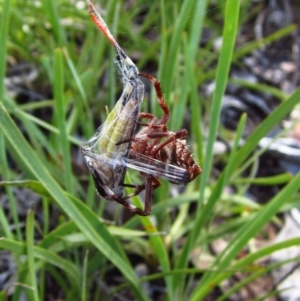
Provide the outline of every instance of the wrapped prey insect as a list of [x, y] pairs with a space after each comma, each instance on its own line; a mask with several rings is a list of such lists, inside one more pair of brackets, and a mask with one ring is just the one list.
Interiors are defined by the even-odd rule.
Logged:
[[[182, 130], [175, 132], [168, 131], [166, 126], [169, 116], [168, 108], [163, 98], [159, 83], [154, 77], [144, 74], [139, 74], [135, 65], [119, 46], [109, 31], [104, 21], [94, 8], [93, 3], [89, 0], [89, 11], [92, 19], [116, 49], [118, 55], [115, 61], [120, 72], [124, 86], [122, 95], [102, 126], [98, 129], [96, 133], [87, 143], [82, 146], [82, 152], [86, 162], [92, 174], [97, 192], [106, 199], [116, 201], [133, 212], [143, 216], [151, 214], [151, 192], [160, 186], [159, 178], [164, 178], [172, 183], [184, 185], [188, 183], [201, 173], [201, 169], [194, 161], [185, 145], [185, 141], [181, 139], [187, 136], [187, 130]], [[144, 93], [144, 84], [138, 79], [139, 75], [149, 79], [153, 82], [158, 97], [158, 101], [164, 113], [163, 117], [159, 119], [149, 113], [140, 113], [140, 107]], [[144, 184], [139, 185], [123, 184], [127, 168], [138, 170], [145, 178]], [[139, 194], [142, 190], [146, 190], [145, 207], [144, 211], [126, 201], [131, 197]], [[134, 192], [127, 196], [123, 196], [123, 190], [124, 186], [134, 188]], [[149, 123], [138, 123], [138, 119], [149, 118]], [[137, 124], [143, 127], [134, 137]]]
[[126, 200], [123, 196], [124, 180], [126, 172], [126, 165], [122, 164], [119, 158], [124, 158], [128, 157], [131, 142], [117, 144], [121, 141], [130, 139], [134, 135], [140, 110], [140, 106], [144, 95], [144, 86], [138, 76], [138, 69], [129, 57], [125, 53], [118, 44], [110, 32], [106, 24], [102, 18], [97, 12], [92, 1], [88, 1], [89, 9], [89, 13], [93, 21], [116, 49], [117, 55], [115, 62], [121, 77], [123, 84], [123, 91], [118, 101], [112, 111], [108, 115], [106, 120], [91, 139], [81, 147], [82, 154], [89, 169], [92, 174], [97, 192], [103, 197], [108, 200], [113, 200], [120, 203], [131, 210], [143, 214], [141, 210], [130, 204]]

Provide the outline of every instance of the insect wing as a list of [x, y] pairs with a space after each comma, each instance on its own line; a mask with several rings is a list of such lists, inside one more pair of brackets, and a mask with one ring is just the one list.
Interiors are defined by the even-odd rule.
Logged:
[[152, 176], [165, 179], [172, 183], [180, 185], [189, 182], [189, 176], [188, 172], [184, 169], [177, 166], [160, 161], [135, 152], [131, 150], [128, 158], [121, 159], [126, 162], [127, 167], [141, 172], [147, 175], [152, 175]]
[[89, 150], [85, 150], [84, 153], [86, 160], [90, 160], [90, 159], [98, 161], [100, 163], [108, 164], [113, 168], [119, 167], [121, 166], [133, 169], [142, 173], [156, 177], [165, 179], [172, 183], [180, 185], [189, 182], [189, 176], [188, 172], [184, 169], [171, 164], [166, 163], [138, 153], [136, 153], [131, 150], [128, 158], [121, 156], [117, 153], [114, 154], [114, 156], [109, 158], [104, 156], [103, 154], [97, 154]]

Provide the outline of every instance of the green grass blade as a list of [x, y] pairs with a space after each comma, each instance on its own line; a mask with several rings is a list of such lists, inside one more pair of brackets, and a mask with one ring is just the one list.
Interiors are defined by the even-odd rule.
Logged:
[[37, 286], [36, 273], [36, 269], [34, 259], [34, 253], [33, 249], [34, 245], [34, 210], [30, 209], [27, 216], [26, 221], [26, 244], [27, 256], [29, 275], [29, 282], [33, 290], [33, 293], [34, 301], [39, 301], [38, 290]]
[[[221, 104], [226, 85], [230, 67], [238, 25], [239, 7], [239, 1], [232, 1], [228, 0], [226, 6], [226, 12], [223, 36], [223, 42], [217, 69], [216, 84], [215, 92], [214, 93], [210, 116], [210, 122], [207, 145], [205, 154], [206, 155], [203, 167], [203, 172], [201, 176], [201, 181], [199, 202], [196, 221], [194, 226], [182, 251], [176, 266], [178, 269], [185, 268], [187, 265], [190, 253], [201, 228], [198, 226], [202, 224], [201, 217], [201, 204], [204, 199], [205, 188], [208, 182], [212, 164], [213, 152], [213, 148], [217, 133], [219, 124], [220, 117]], [[183, 282], [181, 277], [178, 277], [174, 286], [177, 287]]]
[[77, 88], [79, 92], [80, 96], [74, 95], [75, 101], [75, 105], [77, 109], [79, 112], [79, 122], [81, 123], [84, 133], [87, 137], [92, 136], [93, 129], [92, 128], [92, 123], [87, 123], [86, 120], [92, 120], [92, 117], [90, 109], [88, 106], [87, 96], [84, 89], [83, 85], [77, 70], [72, 61], [66, 48], [63, 48], [63, 53], [71, 73], [74, 79]]
[[84, 301], [88, 300], [87, 297], [87, 287], [88, 289], [87, 280], [87, 272], [88, 256], [88, 252], [87, 250], [84, 259], [82, 281], [82, 287], [81, 292], [82, 290], [82, 295], [81, 300]]
[[259, 48], [259, 47], [267, 45], [283, 37], [292, 33], [297, 30], [297, 25], [295, 24], [291, 24], [287, 26], [283, 28], [282, 28], [274, 33], [273, 33], [266, 37], [261, 40], [254, 40], [253, 42], [247, 43], [243, 45], [235, 51], [234, 58], [235, 60], [248, 54]]
[[65, 183], [66, 188], [69, 193], [73, 191], [72, 179], [73, 177], [71, 167], [70, 149], [69, 144], [66, 124], [65, 117], [65, 105], [63, 87], [64, 87], [63, 72], [63, 65], [62, 52], [60, 49], [56, 49], [55, 54], [55, 61], [54, 72], [55, 76], [54, 81], [54, 94], [56, 106], [55, 105], [56, 113], [56, 120], [58, 125], [59, 133], [59, 143], [61, 148], [62, 154], [62, 160], [64, 173]]
[[[203, 159], [203, 140], [200, 123], [199, 122], [199, 117], [202, 116], [201, 111], [201, 106], [199, 100], [197, 85], [196, 80], [194, 74], [194, 61], [190, 59], [190, 51], [191, 45], [190, 47], [186, 47], [185, 51], [186, 71], [186, 75], [189, 75], [189, 80], [188, 80], [191, 91], [191, 99], [190, 103], [191, 107], [191, 120], [192, 120], [190, 136], [193, 138], [192, 141], [195, 141], [197, 146], [196, 157], [201, 166]], [[201, 175], [198, 179], [200, 180]]]
[[213, 210], [215, 204], [219, 200], [225, 186], [229, 180], [231, 175], [233, 171], [235, 160], [236, 154], [238, 150], [239, 142], [242, 136], [245, 127], [246, 121], [246, 114], [243, 114], [239, 123], [233, 147], [229, 157], [228, 164], [223, 171], [216, 184], [213, 191], [208, 199], [207, 204], [203, 209], [201, 213], [200, 221], [197, 226], [200, 227], [197, 229], [202, 229], [209, 219], [214, 215]]
[[[20, 159], [26, 164], [28, 168], [42, 184], [52, 196], [53, 198], [73, 221], [75, 222], [78, 227], [97, 249], [101, 252], [122, 272], [124, 276], [129, 282], [136, 297], [140, 300], [148, 300], [144, 292], [141, 288], [138, 280], [132, 268], [115, 250], [114, 245], [110, 244], [110, 241], [105, 240], [103, 235], [106, 234], [106, 237], [110, 237], [109, 233], [98, 220], [93, 220], [97, 225], [94, 224], [84, 215], [78, 209], [65, 195], [61, 188], [41, 163], [39, 159], [28, 144], [10, 117], [3, 106], [0, 106], [0, 128], [15, 150]], [[103, 232], [99, 232], [99, 227]]]
[[[161, 267], [163, 272], [168, 273], [170, 270], [170, 263], [168, 254], [161, 237], [157, 235], [151, 235], [152, 234], [156, 234], [158, 231], [154, 224], [150, 218], [150, 217], [145, 216], [147, 217], [141, 217], [139, 218], [146, 232], [150, 235], [149, 239], [150, 239], [150, 243], [156, 255]], [[171, 277], [170, 276], [165, 278], [166, 285], [168, 289], [167, 290], [169, 300], [173, 300], [173, 294], [174, 290], [172, 285], [173, 285]], [[142, 203], [140, 197], [136, 196], [132, 198], [132, 200], [133, 204], [141, 209], [143, 205]], [[130, 182], [131, 183], [129, 176], [129, 175], [126, 176], [126, 181]]]
[[[299, 261], [300, 257], [296, 257], [279, 262], [272, 263], [265, 267], [261, 266], [254, 266], [251, 271], [251, 267], [246, 271], [251, 272], [246, 277], [237, 283], [228, 290], [220, 297], [215, 301], [220, 301], [229, 300], [226, 298], [229, 298], [235, 293], [247, 286], [250, 283], [258, 278], [263, 276], [268, 273], [270, 273], [276, 269], [280, 268], [284, 268], [283, 265], [286, 264]], [[279, 293], [275, 293], [274, 288], [271, 292], [268, 292], [268, 296], [272, 292], [274, 295]], [[267, 300], [267, 298], [263, 297], [260, 296], [259, 299], [263, 300]]]
[[[4, 96], [5, 89], [4, 85], [5, 81], [6, 65], [7, 36], [8, 32], [9, 22], [10, 0], [4, 0], [3, 2], [0, 23], [0, 86], [0, 103], [5, 101]], [[9, 179], [9, 170], [5, 147], [6, 143], [5, 144], [4, 136], [0, 132], [0, 155], [1, 171], [4, 179]], [[13, 193], [10, 187], [6, 187], [6, 192], [10, 204], [13, 220], [15, 225], [19, 225], [19, 219], [17, 214], [16, 201], [14, 197]], [[5, 231], [5, 236], [12, 238], [13, 236], [9, 226], [9, 223], [1, 207], [0, 220], [1, 224]], [[22, 239], [20, 228], [17, 226], [16, 231], [17, 231], [17, 235], [20, 240]]]
[[235, 180], [234, 182], [237, 184], [248, 184], [265, 185], [270, 186], [268, 185], [273, 185], [284, 184], [290, 181], [293, 177], [293, 175], [289, 173], [285, 173], [277, 175], [268, 177], [259, 177], [253, 178], [255, 177], [249, 178], [240, 178]]
[[[185, 112], [186, 112], [186, 105], [187, 93], [189, 90], [193, 93], [198, 89], [193, 87], [192, 81], [195, 82], [195, 64], [196, 56], [199, 45], [199, 40], [201, 40], [201, 36], [202, 28], [205, 16], [204, 14], [207, 4], [207, 0], [202, 0], [195, 3], [196, 7], [194, 11], [194, 15], [192, 24], [191, 29], [190, 36], [187, 48], [185, 52], [185, 60], [186, 68], [182, 82], [181, 92], [180, 93], [180, 101], [177, 102], [172, 112], [173, 117], [171, 120], [171, 124], [170, 128], [173, 130], [179, 129], [182, 124]], [[192, 120], [198, 120], [200, 113], [197, 119]], [[195, 106], [191, 105], [195, 108]], [[192, 109], [192, 113], [194, 113]], [[197, 127], [199, 128], [199, 124]], [[199, 110], [195, 111], [198, 112]], [[198, 146], [201, 147], [201, 145]]]
[[[17, 108], [16, 108], [14, 112], [15, 115], [21, 119], [22, 118], [26, 118], [45, 129], [57, 135], [59, 135], [59, 131], [58, 128], [40, 119], [21, 110]], [[69, 135], [68, 136], [68, 140], [74, 144], [75, 145], [80, 146], [82, 143], [83, 142]], [[22, 115], [21, 116], [21, 117], [18, 116]]]
[[[231, 261], [235, 258], [238, 253], [242, 248], [248, 242], [250, 238], [257, 234], [264, 225], [270, 221], [273, 217], [280, 209], [284, 205], [284, 200], [288, 200], [296, 192], [300, 189], [300, 173], [288, 184], [264, 207], [258, 212], [256, 216], [248, 222], [242, 227], [240, 229], [230, 243], [226, 248], [218, 257], [213, 267], [221, 271], [225, 269], [229, 266]], [[201, 281], [199, 285], [199, 289], [196, 289], [191, 298], [191, 301], [201, 300], [209, 291], [212, 283], [216, 283], [215, 281], [218, 276], [210, 274]]]
[[[33, 253], [34, 258], [39, 259], [44, 262], [46, 262], [59, 268], [66, 273], [71, 280], [75, 283], [77, 287], [80, 287], [80, 274], [78, 269], [73, 263], [66, 259], [64, 259], [59, 256], [52, 251], [41, 248], [33, 245]], [[26, 255], [26, 245], [19, 242], [11, 239], [6, 238], [2, 238], [0, 241], [0, 247], [10, 251], [17, 255]]]
[[62, 5], [62, 2], [58, 2], [53, 0], [44, 0], [43, 4], [44, 9], [46, 17], [48, 14], [49, 21], [53, 29], [57, 44], [57, 46], [62, 47], [66, 42], [66, 35], [59, 16], [57, 5]]
[[227, 82], [231, 61], [233, 54], [236, 35], [238, 26], [239, 6], [239, 1], [227, 1], [226, 8], [225, 24], [224, 25], [222, 49], [221, 50], [220, 57], [217, 70], [216, 81], [216, 86], [213, 97], [211, 109], [209, 130], [208, 137], [206, 152], [205, 162], [203, 168], [203, 173], [201, 177], [200, 198], [200, 204], [203, 200], [204, 192], [204, 187], [208, 184], [209, 176], [211, 171], [213, 155], [213, 148], [216, 138], [219, 125], [221, 106], [222, 99], [224, 94]]
[[2, 11], [0, 23], [0, 33], [1, 31], [0, 40], [0, 102], [3, 101], [4, 95], [4, 80], [6, 69], [6, 51], [7, 43], [6, 45], [7, 40], [7, 36], [9, 23], [9, 14], [10, 0], [4, 0], [2, 6]]
[[299, 102], [300, 96], [300, 87], [294, 91], [294, 92], [288, 99], [277, 107], [256, 129], [247, 139], [245, 143], [238, 153], [236, 159], [236, 166], [240, 166], [242, 163], [257, 146], [259, 140], [267, 135], [274, 127], [280, 123], [282, 119], [286, 117]]
[[268, 93], [271, 95], [272, 95], [282, 101], [284, 101], [286, 100], [288, 96], [281, 90], [279, 88], [270, 86], [266, 84], [256, 83], [252, 83], [248, 81], [241, 79], [236, 78], [233, 78], [229, 79], [229, 83], [230, 83], [241, 86], [242, 87], [248, 88], [250, 90], [257, 91], [263, 93]]
[[170, 96], [172, 83], [174, 77], [174, 73], [180, 47], [181, 38], [188, 19], [191, 11], [196, 2], [195, 0], [187, 0], [181, 3], [179, 16], [176, 18], [176, 22], [172, 33], [172, 37], [170, 43], [168, 55], [168, 59], [166, 61], [166, 66], [162, 75], [163, 85], [167, 100]]

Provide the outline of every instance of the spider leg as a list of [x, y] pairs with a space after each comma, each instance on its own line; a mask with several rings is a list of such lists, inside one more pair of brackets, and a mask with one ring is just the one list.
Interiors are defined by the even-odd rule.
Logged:
[[154, 151], [153, 152], [155, 158], [157, 154], [163, 147], [177, 139], [186, 137], [187, 135], [187, 130], [183, 129], [175, 132], [173, 132], [157, 133], [157, 135], [161, 134], [159, 135], [166, 134], [162, 137], [168, 137], [169, 135], [169, 138], [165, 140], [156, 146]]
[[165, 124], [164, 123], [162, 124], [158, 122], [156, 117], [153, 115], [149, 113], [141, 112], [143, 113], [140, 113], [138, 118], [141, 119], [146, 118], [150, 119], [150, 121], [149, 123], [137, 122], [138, 125], [153, 128], [164, 128]]
[[147, 118], [151, 120], [157, 118], [152, 114], [144, 112], [143, 112], [139, 113], [138, 119], [139, 117], [139, 119], [146, 118]]
[[166, 132], [165, 129], [164, 125], [162, 125], [154, 127], [160, 129], [158, 128], [164, 127], [160, 130], [164, 131], [162, 133], [160, 132], [154, 132], [152, 136], [152, 133], [148, 133], [146, 132], [142, 134], [140, 133], [137, 134], [137, 136], [122, 140], [117, 142], [116, 145], [120, 145], [125, 143], [136, 142], [140, 141], [141, 140], [156, 138], [153, 142], [149, 147], [150, 148], [154, 147], [162, 137], [170, 136], [168, 135], [162, 135]]
[[143, 126], [147, 127], [150, 126], [150, 123], [137, 122], [137, 123], [139, 126]]
[[123, 198], [120, 197], [116, 195], [112, 195], [111, 198], [113, 200], [124, 206], [124, 207], [128, 209], [133, 213], [135, 213], [142, 216], [146, 216], [150, 214], [150, 212], [145, 210], [143, 210], [135, 206], [128, 202]]
[[148, 79], [153, 83], [158, 98], [158, 102], [164, 113], [163, 117], [159, 120], [157, 124], [164, 124], [168, 121], [169, 117], [169, 110], [167, 105], [163, 97], [163, 96], [161, 88], [160, 83], [156, 78], [152, 76], [147, 74], [139, 73], [139, 75]]
[[[173, 140], [186, 137], [188, 133], [187, 134], [187, 130], [183, 129], [175, 132], [171, 131], [155, 132], [154, 132], [147, 134], [147, 137], [150, 138], [158, 138], [160, 139], [166, 137], [170, 137], [170, 139], [174, 139]], [[164, 144], [165, 145], [169, 143]]]
[[[118, 145], [120, 145], [126, 143], [134, 142], [135, 141], [139, 141], [145, 139], [151, 138], [151, 133], [153, 133], [153, 129], [155, 129], [154, 133], [156, 133], [157, 130], [161, 130], [160, 131], [159, 133], [164, 132], [162, 133], [167, 132], [167, 126], [166, 128], [165, 124], [155, 124], [153, 123], [157, 120], [156, 119], [155, 117], [149, 124], [140, 123], [138, 122], [139, 125], [145, 126], [145, 128], [138, 133], [137, 134], [135, 137], [133, 137], [119, 141], [115, 144]], [[156, 145], [158, 141], [156, 141], [152, 144]], [[166, 136], [161, 136], [164, 137]], [[161, 138], [160, 136], [159, 139]]]
[[[138, 122], [136, 123], [140, 126], [149, 127], [151, 129], [157, 129], [155, 130], [159, 129], [159, 130], [164, 132], [168, 130], [167, 129], [165, 125], [166, 124], [152, 124], [152, 122], [150, 123], [146, 123]], [[148, 130], [149, 132], [149, 129]]]
[[[158, 179], [152, 176], [148, 176], [144, 183], [140, 185], [130, 184], [123, 183], [122, 186], [125, 187], [134, 188], [135, 190], [135, 191], [125, 197], [124, 198], [124, 199], [128, 199], [134, 196], [138, 195], [144, 190], [146, 190], [150, 188], [146, 186], [149, 185], [148, 180], [150, 177], [151, 179], [151, 181], [150, 182], [152, 186], [151, 186], [151, 190], [154, 190], [158, 188], [161, 184]], [[154, 182], [153, 185], [152, 184], [152, 182]]]
[[[114, 200], [118, 202], [131, 211], [140, 215], [145, 216], [149, 215], [151, 211], [151, 203], [152, 205], [151, 199], [152, 191], [158, 188], [161, 184], [159, 180], [155, 177], [152, 176], [148, 176], [145, 181], [142, 185], [124, 184], [123, 185], [124, 187], [128, 187], [135, 188], [135, 191], [124, 198], [119, 198], [121, 197], [115, 196], [118, 198], [113, 198]], [[145, 202], [145, 206], [144, 210], [139, 209], [125, 200], [128, 199], [139, 194], [139, 193], [144, 190], [146, 191]]]
[[161, 184], [159, 180], [155, 177], [154, 176], [150, 176], [146, 178], [145, 192], [146, 190], [145, 203], [145, 207], [144, 212], [150, 214], [152, 202], [151, 201], [152, 191], [158, 188]]
[[149, 123], [137, 122], [138, 125], [143, 126], [149, 126], [154, 125], [157, 120], [157, 118], [153, 115], [149, 113], [141, 112], [138, 117], [139, 119], [143, 119], [146, 118], [150, 120], [150, 122]]
[[134, 196], [139, 195], [144, 189], [145, 191], [145, 183], [144, 183], [140, 185], [131, 184], [127, 184], [123, 183], [122, 186], [125, 187], [133, 188], [135, 189], [134, 192], [131, 193], [125, 197], [125, 199], [129, 199]]
[[[118, 144], [131, 142], [136, 142], [143, 141], [146, 143], [148, 143], [146, 147], [146, 151], [145, 149], [142, 154], [151, 153], [151, 157], [156, 158], [158, 153], [163, 147], [177, 139], [183, 138], [187, 136], [187, 130], [183, 129], [175, 132], [169, 131], [168, 132], [165, 126], [164, 127], [161, 132], [156, 132], [144, 133], [136, 136], [130, 139], [121, 141], [122, 142], [118, 142]], [[159, 142], [162, 138], [166, 138], [167, 136], [168, 138], [160, 143]], [[149, 139], [153, 139], [152, 140], [150, 145]], [[135, 151], [140, 152], [140, 151], [135, 149]]]

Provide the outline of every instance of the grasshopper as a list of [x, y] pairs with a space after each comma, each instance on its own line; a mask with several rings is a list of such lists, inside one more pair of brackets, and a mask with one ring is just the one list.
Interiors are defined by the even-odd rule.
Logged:
[[81, 147], [81, 150], [87, 165], [92, 174], [97, 192], [103, 197], [108, 200], [114, 200], [134, 211], [139, 209], [127, 202], [123, 195], [124, 179], [126, 172], [126, 166], [120, 163], [119, 159], [128, 157], [131, 142], [117, 144], [121, 141], [130, 139], [134, 135], [140, 110], [141, 103], [144, 96], [144, 85], [138, 76], [138, 70], [136, 66], [120, 47], [109, 30], [101, 16], [96, 10], [92, 1], [88, 1], [90, 17], [96, 25], [103, 33], [115, 48], [117, 53], [117, 57], [114, 61], [119, 71], [124, 86], [123, 91], [117, 103], [113, 109], [109, 114], [106, 120], [91, 139]]

